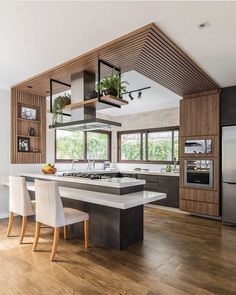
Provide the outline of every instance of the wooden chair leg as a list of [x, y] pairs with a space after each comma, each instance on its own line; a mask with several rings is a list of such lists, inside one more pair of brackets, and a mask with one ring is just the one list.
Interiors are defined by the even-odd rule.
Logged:
[[89, 220], [85, 220], [84, 223], [84, 240], [86, 250], [88, 248], [89, 240]]
[[67, 226], [64, 226], [63, 230], [64, 228], [64, 240], [67, 240]]
[[54, 228], [54, 232], [53, 245], [51, 254], [50, 261], [53, 261], [57, 250], [59, 237], [59, 227], [55, 227], [57, 228]]
[[22, 244], [25, 234], [27, 226], [27, 216], [23, 216], [22, 219], [22, 224], [20, 236], [20, 244]]
[[38, 243], [40, 235], [40, 226], [41, 226], [40, 222], [36, 222], [35, 237], [33, 247], [33, 251], [37, 251], [36, 250]]
[[12, 212], [10, 212], [8, 226], [7, 233], [7, 237], [9, 237], [11, 232], [14, 220], [14, 213]]

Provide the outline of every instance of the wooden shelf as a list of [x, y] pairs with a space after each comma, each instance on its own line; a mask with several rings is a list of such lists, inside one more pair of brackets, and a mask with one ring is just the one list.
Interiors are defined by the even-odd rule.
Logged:
[[72, 110], [80, 108], [86, 106], [93, 106], [102, 102], [103, 103], [111, 103], [117, 106], [127, 105], [129, 103], [126, 100], [109, 95], [105, 96], [101, 96], [100, 98], [100, 101], [98, 101], [98, 98], [95, 98], [87, 100], [81, 102], [75, 103], [65, 106], [65, 109], [68, 110]]
[[17, 137], [21, 137], [30, 138], [34, 138], [39, 139], [42, 137], [38, 136], [33, 136], [23, 135], [19, 134], [21, 135], [17, 135]]
[[27, 119], [21, 118], [17, 118], [17, 120], [31, 122], [39, 123], [42, 121], [36, 120]]
[[22, 151], [18, 151], [18, 153], [23, 154], [41, 154], [41, 152], [25, 151], [24, 152]]
[[[12, 93], [12, 103], [11, 107], [12, 119], [12, 133], [11, 164], [28, 164], [45, 163], [46, 159], [46, 97], [35, 94], [22, 91], [13, 88]], [[32, 120], [28, 118], [22, 118], [22, 107], [26, 107], [36, 109], [36, 117]], [[23, 151], [19, 148], [20, 142], [20, 138], [24, 138], [29, 142], [29, 146], [28, 151]], [[35, 136], [31, 136], [29, 132], [33, 127]]]
[[92, 105], [96, 104], [98, 101], [98, 99], [97, 98], [93, 98], [93, 99], [86, 100], [81, 102], [75, 103], [68, 105], [65, 106], [66, 111], [67, 110], [71, 110], [80, 108], [85, 106]]
[[129, 102], [128, 101], [114, 96], [108, 95], [100, 97], [100, 101], [102, 102], [106, 102], [111, 103], [115, 105], [120, 106], [127, 105]]

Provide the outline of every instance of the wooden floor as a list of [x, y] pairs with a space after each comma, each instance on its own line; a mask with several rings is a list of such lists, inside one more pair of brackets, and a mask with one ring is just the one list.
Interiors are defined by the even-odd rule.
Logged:
[[[137, 295], [141, 294], [182, 295], [192, 294], [199, 295], [221, 294], [225, 295], [236, 294], [236, 229], [222, 226], [220, 222], [201, 219], [176, 212], [171, 212], [153, 208], [145, 208], [145, 237], [144, 241], [131, 247], [126, 251], [119, 252], [92, 246], [85, 252], [83, 242], [75, 239], [60, 240], [57, 257], [58, 261], [54, 263], [49, 262], [50, 252], [52, 244], [52, 230], [48, 228], [42, 230], [43, 234], [38, 247], [40, 251], [35, 253], [31, 252], [32, 246], [34, 225], [32, 221], [24, 244], [20, 246], [18, 237], [5, 238], [7, 220], [0, 221], [0, 295], [11, 294], [74, 294], [78, 295], [85, 294], [132, 294]], [[16, 225], [13, 229], [13, 235], [19, 235], [19, 226]]]

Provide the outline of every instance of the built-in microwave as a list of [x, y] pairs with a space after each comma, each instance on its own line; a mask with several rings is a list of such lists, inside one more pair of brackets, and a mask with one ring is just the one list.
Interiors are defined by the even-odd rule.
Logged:
[[212, 152], [212, 140], [210, 139], [202, 139], [196, 140], [190, 139], [186, 139], [185, 141], [185, 145], [184, 150], [185, 154], [208, 154]]
[[190, 187], [209, 188], [207, 189], [213, 188], [213, 160], [197, 160], [193, 159], [195, 160], [185, 160], [184, 163], [184, 184], [186, 187]]

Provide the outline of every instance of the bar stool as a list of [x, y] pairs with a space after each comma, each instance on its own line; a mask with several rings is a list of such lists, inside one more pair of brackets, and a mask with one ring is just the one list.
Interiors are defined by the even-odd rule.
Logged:
[[51, 253], [50, 261], [54, 260], [56, 252], [58, 246], [59, 234], [59, 229], [64, 226], [64, 237], [66, 240], [66, 226], [69, 225], [81, 222], [84, 222], [84, 230], [85, 248], [89, 247], [88, 246], [88, 238], [89, 216], [87, 213], [71, 208], [63, 208], [62, 202], [59, 193], [58, 186], [57, 182], [53, 181], [44, 181], [35, 179], [35, 195], [37, 204], [36, 209], [36, 223], [35, 238], [33, 247], [33, 251], [36, 251], [40, 234], [40, 230], [41, 224], [43, 224], [54, 228], [53, 246]]
[[7, 237], [9, 237], [11, 232], [14, 220], [14, 214], [22, 216], [22, 223], [20, 237], [20, 244], [22, 244], [25, 234], [27, 227], [27, 217], [36, 214], [34, 213], [35, 209], [35, 201], [31, 201], [24, 177], [9, 176], [9, 211], [10, 211], [8, 227], [7, 232]]

